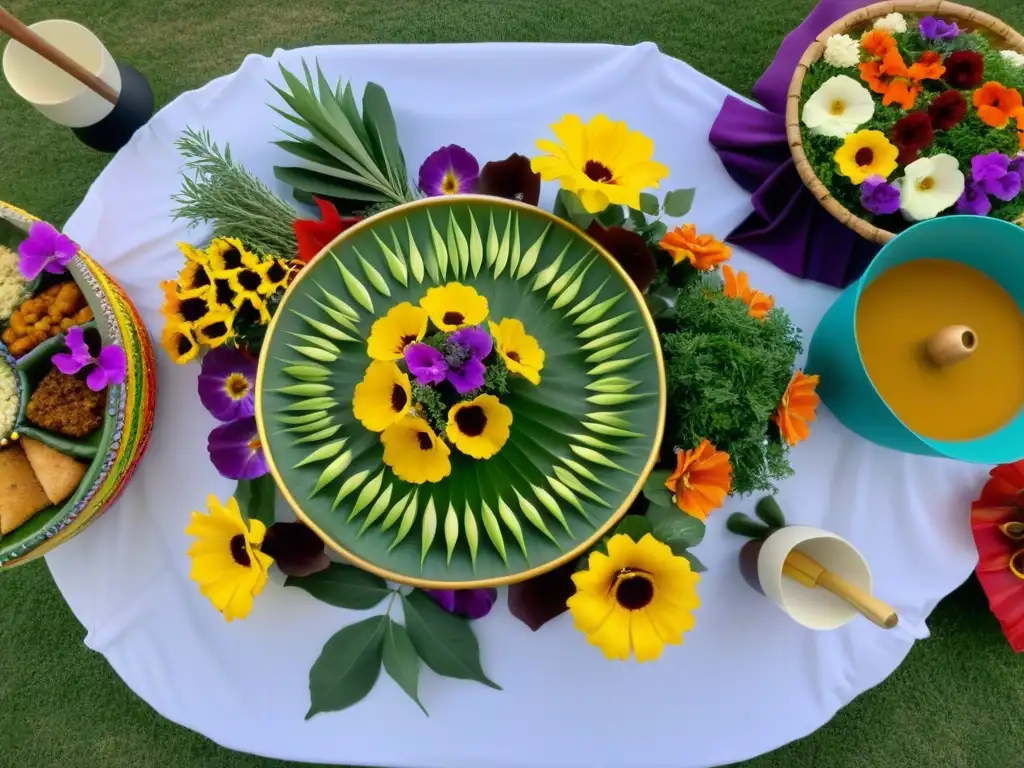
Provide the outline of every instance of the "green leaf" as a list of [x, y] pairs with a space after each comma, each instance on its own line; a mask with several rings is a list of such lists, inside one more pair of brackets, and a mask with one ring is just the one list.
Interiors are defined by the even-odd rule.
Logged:
[[371, 608], [379, 603], [392, 592], [384, 580], [375, 575], [352, 566], [332, 563], [327, 569], [305, 577], [289, 577], [286, 581], [286, 586], [299, 587], [314, 597], [333, 606], [357, 610], [363, 610]]
[[628, 211], [629, 218], [635, 229], [639, 231], [647, 227], [647, 222], [646, 218], [642, 212], [631, 208]]
[[397, 196], [408, 196], [408, 174], [398, 137], [395, 119], [385, 90], [377, 83], [367, 83], [363, 95], [363, 122], [379, 165], [386, 171]]
[[626, 222], [626, 214], [623, 206], [619, 205], [609, 205], [606, 209], [599, 214], [597, 218], [601, 225], [606, 228], [613, 227], [620, 227]]
[[640, 193], [640, 210], [645, 214], [652, 216], [657, 216], [660, 211], [660, 203], [658, 199], [655, 195], [648, 193]]
[[642, 490], [645, 497], [653, 504], [664, 506], [672, 507], [672, 493], [666, 488], [665, 483], [670, 474], [670, 470], [653, 470], [644, 483]]
[[755, 539], [759, 539], [767, 537], [771, 532], [770, 528], [762, 523], [754, 520], [742, 513], [737, 512], [730, 515], [726, 523], [727, 530], [737, 535], [743, 536]]
[[628, 515], [619, 522], [615, 529], [615, 535], [624, 534], [628, 536], [635, 542], [639, 542], [641, 538], [645, 535], [653, 532], [653, 527], [650, 521], [644, 517], [637, 515]]
[[[555, 211], [558, 216], [571, 222], [584, 231], [598, 216], [587, 211], [580, 200], [575, 194], [564, 189], [560, 189], [556, 199]], [[564, 215], [558, 212], [560, 210], [564, 211]]]
[[329, 639], [309, 673], [310, 708], [306, 716], [307, 720], [319, 713], [343, 710], [361, 701], [373, 688], [379, 676], [381, 667], [386, 627], [389, 620], [386, 616], [374, 616], [344, 628]]
[[758, 517], [767, 525], [774, 528], [781, 528], [786, 526], [785, 517], [776, 499], [772, 495], [761, 499], [756, 504], [755, 511]]
[[689, 561], [691, 568], [694, 572], [699, 573], [707, 571], [707, 567], [694, 555], [688, 551], [681, 551], [674, 554], [684, 557]]
[[425, 714], [429, 714], [419, 699], [418, 692], [419, 657], [405, 627], [387, 617], [383, 646], [383, 665], [386, 672], [419, 707]]
[[686, 215], [691, 209], [695, 194], [695, 188], [674, 190], [667, 193], [664, 200], [664, 210], [667, 215], [673, 217], [681, 217]]
[[343, 183], [331, 177], [305, 168], [274, 166], [274, 177], [291, 186], [314, 195], [337, 198], [345, 200], [355, 200], [369, 202], [383, 202], [388, 199], [385, 195], [363, 186], [357, 186]]
[[234, 493], [243, 518], [250, 520], [258, 520], [269, 528], [275, 521], [276, 486], [272, 474], [267, 474], [253, 480], [240, 480]]
[[668, 545], [675, 554], [680, 554], [683, 550], [696, 546], [703, 540], [705, 533], [705, 526], [703, 522], [674, 507], [670, 508], [653, 505], [648, 509], [647, 518], [653, 526], [653, 536]]
[[482, 668], [479, 656], [479, 645], [467, 619], [447, 613], [427, 595], [418, 589], [402, 598], [408, 632], [418, 654], [430, 668], [440, 675], [460, 679], [473, 680], [498, 690], [502, 689], [487, 677]]

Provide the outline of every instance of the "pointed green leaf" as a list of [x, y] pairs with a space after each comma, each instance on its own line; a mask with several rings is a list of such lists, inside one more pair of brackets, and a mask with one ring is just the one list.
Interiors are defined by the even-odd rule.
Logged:
[[639, 385], [639, 381], [629, 379], [622, 377], [605, 377], [587, 385], [586, 389], [591, 391], [617, 393], [629, 391]]
[[446, 280], [449, 261], [449, 255], [445, 244], [440, 233], [437, 229], [428, 210], [427, 212], [431, 238], [438, 275], [440, 280]]
[[586, 398], [587, 402], [595, 405], [604, 406], [616, 406], [642, 399], [647, 396], [640, 394], [626, 394], [607, 393], [593, 395]]
[[610, 504], [588, 488], [572, 473], [566, 469], [560, 466], [554, 466], [553, 470], [560, 481], [567, 487], [577, 493], [594, 502], [606, 507], [610, 507]]
[[620, 331], [604, 335], [590, 341], [580, 347], [581, 350], [586, 351], [603, 348], [626, 339], [634, 340], [641, 335], [642, 331], [639, 329], [629, 329], [631, 330]]
[[339, 477], [348, 467], [351, 463], [353, 456], [352, 451], [346, 451], [332, 461], [323, 472], [311, 493], [310, 494], [310, 499], [325, 487]]
[[552, 226], [552, 222], [549, 222], [540, 236], [527, 250], [522, 256], [517, 275], [517, 279], [522, 279], [530, 273], [536, 264], [543, 244]]
[[380, 490], [383, 480], [385, 470], [381, 470], [359, 493], [354, 504], [353, 509], [348, 518], [348, 522], [352, 520], [376, 497]]
[[609, 360], [599, 364], [589, 371], [587, 375], [594, 376], [600, 376], [634, 366], [638, 362], [648, 357], [649, 352], [645, 354], [629, 358]]
[[391, 593], [385, 581], [380, 577], [355, 567], [332, 562], [327, 569], [302, 578], [292, 577], [287, 578], [285, 585], [289, 587], [297, 587], [305, 591], [315, 598], [332, 606], [354, 610], [366, 610], [378, 604]]
[[358, 311], [332, 293], [328, 292], [323, 286], [317, 284], [323, 294], [325, 299], [333, 308], [347, 317], [354, 322], [358, 321], [359, 317]]
[[382, 663], [383, 643], [387, 617], [375, 616], [345, 627], [329, 639], [309, 673], [310, 708], [306, 716], [307, 720], [319, 713], [343, 710], [359, 702], [372, 690], [379, 676]]
[[341, 261], [337, 256], [331, 253], [341, 274], [343, 282], [354, 300], [360, 305], [370, 312], [374, 312], [374, 307], [370, 293], [365, 286]]
[[[302, 319], [315, 330], [328, 338], [344, 342], [355, 342], [359, 340], [339, 329], [305, 315], [294, 310], [293, 313]], [[335, 346], [332, 351], [340, 352]]]
[[514, 213], [513, 236], [509, 259], [509, 276], [514, 279], [519, 263], [521, 254], [520, 231], [520, 224], [518, 212]]
[[565, 517], [556, 501], [545, 488], [537, 486], [531, 485], [531, 489], [541, 503], [554, 518], [560, 523], [567, 533], [571, 536], [572, 534]]
[[581, 289], [586, 274], [596, 259], [587, 263], [576, 277], [557, 297], [551, 306], [555, 309], [559, 309], [566, 305], [575, 299]]
[[458, 255], [459, 265], [459, 275], [464, 279], [467, 277], [470, 266], [470, 259], [469, 244], [464, 233], [455, 218], [453, 211], [450, 208], [449, 215], [449, 235], [450, 241], [454, 241], [455, 249], [454, 253], [449, 249], [453, 259]]
[[524, 557], [528, 559], [528, 554], [520, 523], [516, 517], [514, 511], [508, 506], [504, 500], [499, 497], [498, 502], [498, 513], [501, 519], [510, 530], [519, 545]]
[[234, 496], [238, 503], [241, 514], [245, 520], [257, 520], [263, 523], [268, 528], [275, 523], [275, 513], [277, 490], [273, 476], [269, 474], [250, 480], [242, 480], [238, 482]]
[[459, 523], [458, 516], [453, 506], [449, 504], [444, 524], [444, 532], [447, 550], [447, 564], [450, 564], [452, 555], [458, 540], [459, 534]]
[[284, 373], [298, 380], [308, 382], [316, 382], [321, 381], [327, 378], [329, 374], [328, 370], [320, 366], [309, 364], [297, 365], [287, 366], [282, 369]]
[[332, 511], [336, 510], [343, 500], [361, 486], [370, 472], [369, 470], [364, 470], [354, 474], [345, 480], [340, 489], [332, 505]]
[[555, 478], [549, 476], [545, 478], [557, 495], [574, 507], [577, 511], [589, 520], [587, 515], [579, 500], [571, 490], [560, 481]]
[[552, 283], [548, 290], [547, 297], [550, 300], [562, 294], [574, 279], [577, 273], [588, 259], [590, 252], [585, 256], [578, 260], [556, 279]]
[[495, 260], [494, 269], [494, 274], [495, 278], [499, 277], [507, 266], [511, 245], [512, 212], [509, 211], [504, 234], [501, 240]]
[[326, 395], [334, 391], [334, 387], [328, 384], [316, 383], [302, 383], [300, 384], [288, 385], [277, 390], [282, 394], [306, 397], [312, 397]]
[[632, 438], [641, 438], [645, 436], [640, 433], [623, 429], [613, 426], [605, 424], [593, 422], [582, 422], [583, 427], [591, 431], [597, 433], [615, 437]]
[[622, 412], [595, 412], [587, 414], [586, 418], [591, 419], [602, 424], [610, 426], [623, 428], [629, 426], [630, 422], [626, 419], [622, 417]]
[[357, 259], [366, 278], [373, 288], [386, 297], [391, 297], [390, 289], [382, 274], [353, 246], [352, 250], [356, 255]]
[[293, 425], [301, 425], [310, 423], [321, 420], [329, 415], [327, 411], [316, 411], [316, 412], [304, 414], [297, 416], [277, 416], [276, 418], [283, 423]]
[[341, 429], [341, 425], [335, 425], [326, 427], [319, 431], [294, 441], [293, 445], [299, 445], [309, 443], [317, 443], [331, 438]]
[[384, 513], [391, 499], [394, 488], [394, 485], [387, 485], [380, 494], [369, 509], [359, 532], [360, 535]]
[[626, 312], [588, 327], [578, 334], [578, 338], [583, 339], [593, 338], [604, 334], [622, 322], [632, 314], [632, 310]]
[[626, 291], [599, 303], [582, 312], [574, 321], [574, 325], [583, 325], [592, 323], [597, 321], [602, 317], [617, 303], [626, 295]]
[[588, 309], [597, 299], [603, 291], [610, 278], [606, 278], [602, 283], [600, 287], [593, 292], [585, 299], [576, 304], [573, 308], [566, 313], [569, 318]]
[[437, 528], [437, 516], [434, 503], [434, 499], [431, 497], [428, 502], [423, 515], [421, 531], [421, 570], [423, 566], [427, 555], [435, 537]]
[[631, 346], [634, 342], [631, 340], [594, 352], [584, 359], [586, 363], [599, 363], [607, 360]]
[[592, 449], [576, 445], [570, 445], [570, 450], [578, 456], [593, 463], [603, 466], [632, 474], [627, 470], [596, 451]]
[[414, 518], [418, 511], [417, 496], [416, 492], [413, 491], [406, 494], [406, 496], [396, 502], [388, 512], [381, 524], [381, 531], [388, 531], [403, 515], [407, 511], [411, 508]]
[[479, 645], [468, 620], [448, 613], [434, 602], [432, 598], [419, 590], [414, 590], [411, 594], [403, 595], [402, 599], [408, 632], [414, 647], [427, 666], [442, 676], [476, 681], [495, 689], [501, 689], [485, 675], [480, 662]]
[[486, 250], [486, 264], [489, 268], [495, 263], [499, 249], [499, 244], [497, 232], [494, 221], [493, 209], [489, 215], [489, 223]]
[[537, 291], [547, 287], [555, 278], [560, 270], [563, 259], [573, 244], [573, 240], [570, 240], [551, 264], [539, 271], [533, 285], [532, 290]]
[[[358, 325], [348, 316], [342, 312], [326, 305], [319, 301], [314, 299], [314, 303], [324, 311], [333, 320], [340, 325], [358, 334], [360, 331]], [[343, 340], [356, 342], [359, 340], [350, 336]]]
[[469, 242], [469, 251], [470, 265], [472, 269], [474, 277], [478, 276], [484, 260], [484, 253], [481, 235], [471, 208], [469, 211], [471, 226]]
[[310, 423], [289, 428], [283, 431], [293, 434], [309, 434], [321, 431], [333, 423], [333, 418], [325, 414], [325, 417], [315, 422]]
[[463, 525], [470, 553], [472, 566], [475, 571], [475, 563], [478, 550], [479, 536], [476, 518], [469, 506], [468, 501], [463, 516]]
[[[412, 232], [409, 219], [406, 219], [407, 234], [407, 238], [409, 250], [409, 261], [412, 274], [418, 283], [422, 283], [424, 276], [424, 261], [419, 250]], [[436, 281], [436, 277], [432, 271], [431, 275]]]
[[320, 362], [335, 362], [339, 355], [324, 350], [316, 347], [288, 344], [289, 348], [313, 360]]
[[564, 457], [559, 459], [574, 472], [588, 481], [595, 484], [606, 488], [613, 491], [614, 489], [595, 475], [584, 465], [570, 458]]
[[568, 437], [591, 448], [601, 451], [606, 451], [612, 453], [627, 454], [632, 452], [619, 446], [614, 445], [591, 435], [579, 434], [573, 434]]
[[289, 332], [294, 336], [327, 352], [336, 355], [341, 355], [341, 349], [329, 340], [315, 336], [293, 332]]
[[394, 278], [403, 286], [408, 286], [408, 272], [404, 262], [392, 249], [388, 247], [374, 230], [373, 235], [384, 257], [389, 270]]
[[318, 397], [304, 400], [286, 406], [283, 410], [289, 412], [312, 411], [318, 411], [334, 407], [338, 402], [330, 397]]
[[505, 564], [508, 564], [506, 548], [501, 530], [496, 517], [485, 501], [481, 508], [481, 518], [486, 533]]
[[404, 626], [388, 618], [385, 632], [383, 650], [383, 665], [386, 672], [420, 708], [424, 714], [428, 714], [418, 696], [419, 657]]
[[[418, 516], [418, 508], [416, 504], [409, 504], [405, 509], [402, 515], [395, 539], [390, 546], [388, 552], [393, 549], [407, 536]], [[433, 499], [431, 497], [428, 501], [428, 506], [432, 503]], [[436, 532], [436, 514], [435, 519], [434, 531]], [[425, 552], [423, 558], [425, 561]]]
[[529, 522], [546, 536], [550, 540], [557, 545], [557, 542], [546, 525], [540, 513], [535, 506], [520, 494], [518, 490], [513, 489], [516, 494], [521, 510]]

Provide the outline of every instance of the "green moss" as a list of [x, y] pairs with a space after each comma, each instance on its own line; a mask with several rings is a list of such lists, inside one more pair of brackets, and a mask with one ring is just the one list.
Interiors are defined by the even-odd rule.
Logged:
[[783, 310], [774, 308], [764, 320], [752, 318], [742, 302], [723, 297], [719, 280], [711, 278], [683, 289], [676, 300], [675, 329], [661, 334], [666, 370], [669, 409], [666, 433], [666, 455], [671, 447], [693, 448], [705, 437], [719, 449], [729, 453], [733, 468], [733, 491], [743, 494], [774, 489], [773, 483], [793, 474], [771, 418], [790, 380], [797, 355], [801, 352], [799, 333]]

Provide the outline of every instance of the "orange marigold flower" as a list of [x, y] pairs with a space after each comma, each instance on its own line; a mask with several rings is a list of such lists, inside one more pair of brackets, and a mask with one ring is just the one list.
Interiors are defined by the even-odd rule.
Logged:
[[884, 74], [891, 77], [910, 77], [910, 73], [898, 49], [894, 48], [887, 51], [882, 58], [881, 67]]
[[926, 51], [908, 70], [909, 76], [916, 81], [941, 79], [946, 70], [938, 53], [934, 51]]
[[882, 77], [881, 63], [877, 61], [861, 62], [858, 66], [860, 71], [862, 80], [866, 82], [872, 91], [879, 94], [883, 94], [887, 91], [887, 86]]
[[889, 83], [883, 99], [883, 105], [888, 106], [894, 103], [898, 104], [901, 108], [907, 111], [913, 109], [915, 103], [922, 90], [921, 86], [903, 79], [897, 79]]
[[873, 56], [881, 59], [888, 51], [896, 49], [897, 43], [890, 33], [881, 29], [873, 29], [861, 37], [861, 45], [863, 49]]
[[1011, 118], [1016, 116], [1024, 106], [1021, 95], [1016, 89], [1010, 89], [995, 81], [989, 81], [973, 93], [973, 102], [978, 111], [979, 118], [988, 125], [994, 128], [1000, 129], [1005, 127]]
[[178, 291], [178, 283], [174, 280], [161, 281], [160, 286], [163, 292], [164, 300], [160, 310], [162, 316], [166, 319], [170, 319], [176, 316], [179, 312], [181, 304], [181, 300]]
[[815, 391], [820, 379], [818, 375], [808, 376], [798, 369], [794, 374], [772, 419], [776, 424], [784, 441], [791, 446], [809, 437], [810, 433], [809, 422], [814, 421], [816, 417], [816, 409], [821, 399]]
[[739, 299], [747, 305], [750, 316], [763, 320], [774, 306], [774, 300], [770, 295], [750, 288], [747, 274], [742, 271], [734, 272], [730, 266], [724, 265], [722, 269], [724, 281], [723, 294], [727, 297], [733, 299]]
[[698, 235], [694, 224], [686, 224], [675, 229], [664, 237], [659, 245], [671, 255], [674, 263], [679, 263], [685, 260], [691, 263], [696, 269], [705, 271], [714, 269], [717, 265], [728, 260], [731, 255], [731, 248], [711, 235]]
[[675, 502], [678, 508], [691, 516], [704, 521], [714, 509], [720, 507], [731, 490], [732, 480], [732, 469], [728, 453], [720, 451], [705, 438], [695, 450], [676, 450], [677, 468], [667, 479], [665, 485], [675, 496]]

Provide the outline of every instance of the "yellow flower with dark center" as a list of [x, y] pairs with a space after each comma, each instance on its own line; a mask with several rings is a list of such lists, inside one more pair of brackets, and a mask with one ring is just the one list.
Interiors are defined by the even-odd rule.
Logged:
[[201, 344], [214, 348], [219, 347], [233, 336], [234, 313], [218, 309], [208, 313], [204, 318], [193, 326], [196, 340]]
[[178, 242], [177, 246], [188, 262], [194, 262], [205, 266], [209, 266], [209, 258], [206, 252], [196, 248], [189, 244], [184, 242]]
[[406, 347], [422, 339], [426, 333], [428, 318], [427, 311], [415, 306], [408, 302], [403, 302], [389, 309], [387, 314], [373, 323], [367, 343], [367, 353], [372, 359], [386, 361], [402, 359]]
[[424, 297], [420, 299], [420, 305], [428, 314], [432, 322], [442, 331], [453, 331], [464, 326], [478, 325], [486, 319], [489, 311], [487, 299], [479, 294], [471, 287], [453, 281], [443, 286], [430, 288]]
[[499, 452], [509, 438], [513, 415], [510, 409], [499, 401], [494, 395], [482, 394], [472, 400], [458, 403], [449, 410], [446, 434], [448, 438], [459, 451], [477, 459], [487, 459]]
[[545, 181], [558, 180], [563, 188], [576, 194], [587, 211], [593, 213], [601, 212], [610, 204], [622, 204], [640, 210], [640, 192], [649, 187], [658, 188], [660, 181], [668, 177], [668, 167], [653, 160], [654, 145], [652, 140], [638, 131], [630, 131], [625, 122], [614, 122], [604, 115], [597, 115], [585, 125], [577, 115], [569, 114], [551, 127], [558, 141], [538, 140], [536, 146], [546, 154], [532, 159], [531, 168]]
[[274, 560], [260, 550], [266, 531], [265, 525], [258, 520], [243, 521], [236, 498], [231, 497], [223, 507], [217, 498], [211, 495], [208, 499], [209, 515], [194, 511], [185, 533], [196, 538], [188, 552], [192, 560], [190, 578], [199, 584], [201, 592], [228, 621], [246, 618], [251, 611], [255, 597], [262, 591], [267, 581], [267, 573]]
[[375, 432], [381, 432], [404, 417], [412, 405], [411, 385], [408, 376], [400, 370], [393, 361], [374, 361], [368, 367], [362, 381], [355, 387], [353, 401], [353, 413], [366, 429]]
[[260, 289], [264, 282], [263, 277], [258, 269], [243, 267], [227, 274], [229, 285], [236, 295], [234, 300], [236, 304], [243, 298], [253, 298], [261, 301]]
[[599, 647], [609, 659], [626, 660], [632, 652], [641, 663], [659, 658], [666, 644], [680, 645], [684, 634], [695, 626], [692, 611], [701, 605], [695, 588], [700, 576], [692, 570], [686, 558], [674, 555], [667, 545], [646, 534], [637, 543], [626, 534], [617, 534], [608, 541], [607, 554], [595, 551], [590, 554], [587, 569], [573, 574], [576, 593], [566, 601], [577, 629], [585, 633], [589, 642]]
[[197, 261], [189, 260], [178, 274], [178, 285], [183, 296], [188, 297], [205, 297], [211, 289], [212, 281], [207, 266]]
[[206, 297], [202, 296], [193, 296], [187, 298], [181, 297], [178, 302], [177, 315], [183, 321], [193, 326], [197, 323], [204, 319], [211, 309]]
[[256, 268], [260, 262], [259, 257], [245, 249], [240, 240], [236, 238], [215, 238], [207, 250], [207, 254], [212, 273], [216, 276], [221, 273], [233, 271], [242, 267]]
[[545, 353], [535, 338], [526, 333], [523, 323], [517, 319], [506, 318], [497, 324], [490, 322], [489, 327], [498, 349], [509, 371], [522, 376], [535, 385], [540, 384], [540, 372], [544, 367]]
[[168, 322], [162, 333], [161, 344], [168, 353], [173, 362], [182, 365], [188, 363], [197, 358], [200, 347], [193, 330], [188, 324], [182, 322]]
[[884, 133], [877, 130], [862, 130], [846, 136], [843, 145], [835, 152], [835, 160], [840, 174], [849, 178], [852, 184], [858, 185], [864, 182], [868, 177], [877, 175], [885, 179], [897, 168], [897, 159], [899, 151], [895, 145], [891, 143]]
[[178, 289], [178, 283], [173, 280], [161, 281], [160, 285], [164, 298], [160, 311], [164, 319], [169, 322], [173, 321], [182, 322], [179, 312], [181, 299]]
[[288, 262], [282, 259], [271, 259], [261, 263], [257, 268], [262, 280], [259, 290], [260, 294], [270, 295], [287, 286], [291, 273], [291, 268]]
[[233, 309], [237, 293], [231, 285], [230, 275], [216, 276], [209, 294], [210, 303], [213, 308], [228, 311]]
[[270, 312], [262, 296], [257, 295], [239, 295], [235, 300], [235, 322], [253, 325], [267, 325], [270, 320]]
[[423, 418], [407, 413], [403, 418], [383, 431], [380, 438], [384, 446], [383, 460], [399, 479], [415, 484], [432, 483], [440, 481], [451, 473], [450, 450]]

